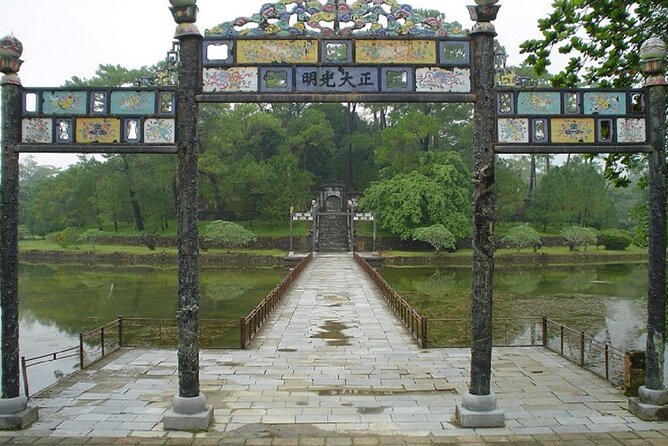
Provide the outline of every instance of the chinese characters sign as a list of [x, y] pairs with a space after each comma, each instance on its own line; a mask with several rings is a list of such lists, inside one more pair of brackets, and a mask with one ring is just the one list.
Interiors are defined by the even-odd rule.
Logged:
[[472, 93], [471, 47], [470, 41], [463, 39], [408, 39], [404, 40], [372, 39], [245, 39], [233, 40], [205, 39], [203, 43], [203, 93], [239, 93], [366, 94], [397, 93]]

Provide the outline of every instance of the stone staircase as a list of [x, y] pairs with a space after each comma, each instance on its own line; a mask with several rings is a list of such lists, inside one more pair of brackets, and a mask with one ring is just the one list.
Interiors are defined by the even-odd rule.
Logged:
[[320, 219], [318, 243], [318, 252], [349, 252], [349, 247], [347, 220], [347, 215], [343, 214], [329, 214], [325, 213], [320, 215]]

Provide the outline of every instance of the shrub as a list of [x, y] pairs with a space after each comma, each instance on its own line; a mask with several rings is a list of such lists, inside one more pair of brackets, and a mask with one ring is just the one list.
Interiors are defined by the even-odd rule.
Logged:
[[256, 235], [242, 226], [232, 222], [226, 221], [218, 220], [212, 222], [205, 227], [203, 233], [203, 238], [205, 242], [213, 243], [217, 243], [221, 245], [229, 252], [233, 247], [246, 245], [248, 242], [256, 240]]
[[434, 247], [437, 255], [441, 249], [455, 250], [456, 245], [456, 240], [454, 235], [442, 224], [437, 224], [429, 227], [423, 227], [415, 229], [413, 235], [413, 240], [422, 241], [428, 243]]
[[563, 229], [561, 232], [561, 236], [565, 239], [570, 251], [576, 251], [578, 247], [582, 246], [586, 249], [587, 246], [597, 243], [597, 235], [595, 231], [589, 228], [577, 226], [572, 226]]
[[520, 225], [509, 229], [507, 235], [502, 238], [501, 242], [509, 246], [509, 247], [517, 249], [518, 254], [521, 249], [530, 247], [534, 249], [535, 252], [542, 247], [540, 236], [536, 230], [530, 226], [526, 225]]
[[79, 232], [76, 228], [72, 227], [67, 227], [60, 232], [55, 235], [54, 240], [60, 247], [66, 248], [73, 245], [73, 246], [77, 247], [80, 240]]
[[627, 232], [617, 229], [612, 229], [603, 231], [598, 235], [597, 244], [604, 246], [606, 250], [624, 250], [633, 243], [633, 239]]

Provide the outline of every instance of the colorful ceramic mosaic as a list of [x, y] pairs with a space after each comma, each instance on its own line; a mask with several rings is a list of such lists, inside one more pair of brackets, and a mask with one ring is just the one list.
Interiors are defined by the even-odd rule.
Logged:
[[356, 42], [356, 59], [357, 63], [366, 64], [418, 64], [437, 65], [437, 54], [436, 41], [430, 40], [360, 40]]
[[144, 125], [144, 142], [148, 144], [173, 144], [175, 141], [175, 121], [172, 119], [146, 119]]
[[22, 120], [22, 142], [27, 143], [48, 144], [53, 142], [53, 128], [52, 119], [29, 118]]
[[156, 93], [152, 91], [140, 91], [136, 92], [120, 91], [114, 91], [111, 95], [111, 113], [121, 115], [138, 115], [155, 114], [156, 102]]
[[504, 143], [529, 143], [529, 120], [525, 118], [502, 118], [498, 120], [498, 134], [499, 142]]
[[595, 120], [587, 118], [555, 118], [551, 120], [551, 143], [595, 143]]
[[218, 68], [204, 69], [203, 76], [203, 91], [206, 93], [221, 92], [258, 92], [258, 68], [242, 67], [224, 69]]
[[538, 115], [556, 115], [561, 114], [561, 94], [558, 92], [520, 92], [518, 97], [517, 114]]
[[319, 42], [315, 40], [239, 40], [236, 45], [237, 49], [237, 64], [269, 64], [273, 63], [306, 64], [318, 64]]
[[585, 114], [614, 115], [622, 115], [626, 114], [626, 93], [620, 93], [596, 92], [591, 93], [587, 92], [584, 95], [584, 108]]
[[646, 120], [641, 118], [637, 119], [633, 118], [619, 118], [617, 121], [617, 138], [619, 143], [641, 143], [647, 141], [647, 137]]
[[120, 136], [121, 120], [114, 118], [78, 118], [76, 121], [76, 142], [83, 144], [98, 143], [102, 144], [107, 143], [116, 143], [120, 142]]
[[241, 17], [230, 22], [226, 22], [206, 31], [206, 37], [223, 37], [227, 38], [276, 36], [283, 37], [312, 35], [337, 36], [348, 36], [429, 37], [466, 36], [467, 32], [457, 23], [445, 23], [440, 18], [424, 16], [416, 11], [409, 5], [401, 4], [395, 0], [358, 0], [349, 4], [344, 0], [339, 0], [338, 12], [335, 0], [323, 2], [316, 0], [280, 0], [279, 2], [264, 4], [259, 12], [248, 17]]
[[416, 90], [419, 92], [437, 92], [466, 93], [471, 92], [471, 73], [470, 69], [466, 69], [456, 68], [452, 69], [430, 68], [420, 68], [416, 70]]
[[87, 113], [87, 93], [79, 91], [55, 91], [53, 92], [45, 92], [43, 95], [43, 100], [42, 109], [44, 114], [51, 115], [83, 115]]

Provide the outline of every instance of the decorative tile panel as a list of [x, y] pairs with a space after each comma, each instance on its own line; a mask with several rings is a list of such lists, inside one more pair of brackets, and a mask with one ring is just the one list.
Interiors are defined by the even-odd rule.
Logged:
[[460, 68], [447, 69], [435, 68], [418, 68], [416, 71], [416, 90], [419, 92], [439, 92], [466, 93], [471, 92], [472, 88], [471, 83], [471, 70]]
[[559, 92], [520, 92], [518, 96], [517, 114], [528, 115], [557, 115], [561, 114], [561, 96]]
[[43, 113], [47, 115], [83, 115], [87, 114], [87, 93], [82, 91], [54, 91], [52, 92], [44, 92], [42, 97], [43, 101], [42, 108]]
[[116, 143], [121, 142], [121, 120], [117, 118], [78, 118], [76, 121], [76, 142], [83, 144], [97, 143], [101, 144]]
[[131, 91], [114, 91], [111, 95], [111, 114], [126, 115], [138, 115], [155, 114], [156, 100], [156, 93], [152, 91], [139, 91], [135, 92]]
[[314, 39], [308, 40], [240, 40], [236, 42], [236, 63], [242, 65], [271, 64], [275, 63], [280, 64], [317, 64], [319, 61], [319, 41]]
[[595, 143], [595, 120], [588, 118], [553, 118], [551, 121], [551, 143], [569, 143], [574, 144], [581, 143]]
[[165, 119], [151, 118], [144, 121], [144, 142], [147, 144], [173, 144], [175, 141], [175, 119]]
[[647, 141], [647, 130], [646, 119], [642, 118], [617, 118], [617, 139], [619, 143], [642, 143]]
[[529, 119], [525, 118], [502, 118], [498, 120], [498, 128], [499, 142], [504, 143], [529, 143]]
[[217, 92], [258, 92], [258, 68], [250, 67], [236, 67], [227, 69], [215, 68], [205, 68], [203, 74], [203, 91], [208, 93]]
[[587, 114], [610, 115], [622, 115], [626, 114], [626, 93], [591, 92], [584, 92], [584, 113]]
[[366, 64], [380, 64], [399, 65], [403, 64], [426, 65], [437, 65], [437, 60], [436, 41], [432, 40], [358, 40], [356, 43], [356, 59], [357, 63]]
[[48, 118], [47, 119], [39, 118], [28, 118], [22, 120], [22, 142], [25, 143], [48, 144], [53, 143], [53, 128], [52, 119]]

